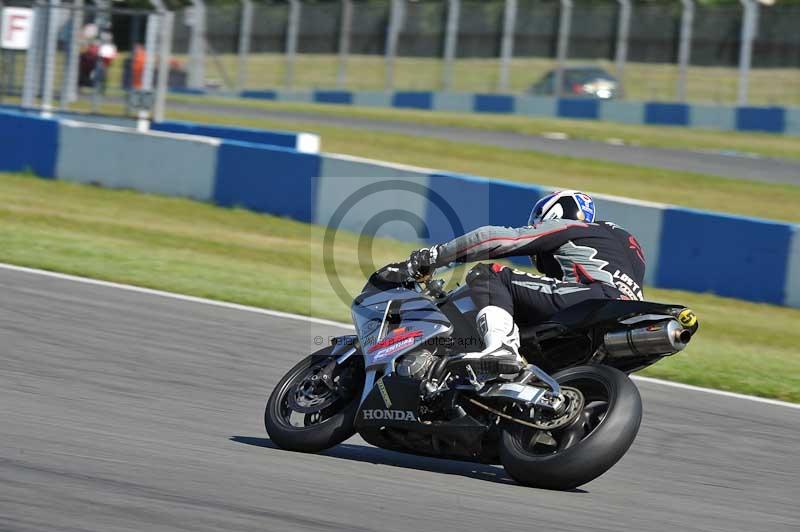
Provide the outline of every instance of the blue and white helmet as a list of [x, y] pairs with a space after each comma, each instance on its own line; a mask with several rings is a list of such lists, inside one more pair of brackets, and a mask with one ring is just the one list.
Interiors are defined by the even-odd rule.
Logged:
[[583, 221], [591, 223], [595, 220], [596, 211], [593, 199], [587, 194], [574, 190], [566, 190], [552, 193], [538, 200], [532, 210], [529, 218], [528, 225], [534, 225], [546, 220], [557, 219], [567, 219]]

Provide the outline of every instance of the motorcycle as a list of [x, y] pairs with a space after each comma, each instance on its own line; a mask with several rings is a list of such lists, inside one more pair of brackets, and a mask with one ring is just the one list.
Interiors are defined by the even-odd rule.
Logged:
[[528, 363], [520, 373], [504, 374], [497, 364], [465, 361], [462, 354], [484, 349], [475, 321], [476, 309], [466, 284], [447, 292], [442, 279], [413, 280], [391, 264], [372, 275], [350, 309], [357, 334], [335, 337], [329, 346], [304, 358], [279, 381], [266, 404], [265, 427], [274, 444], [286, 450], [316, 453], [339, 444], [356, 433], [373, 446], [407, 453], [501, 465], [513, 479], [526, 486], [560, 490], [573, 489], [600, 476], [621, 459], [636, 438], [642, 415], [641, 397], [628, 375], [684, 349], [698, 328], [696, 315], [684, 306], [632, 300], [589, 300], [564, 310], [546, 322], [520, 328], [521, 353]]

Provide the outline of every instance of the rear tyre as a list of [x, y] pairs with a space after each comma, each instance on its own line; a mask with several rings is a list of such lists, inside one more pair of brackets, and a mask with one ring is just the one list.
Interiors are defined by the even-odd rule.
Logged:
[[527, 427], [517, 423], [509, 423], [503, 432], [500, 444], [501, 461], [508, 474], [522, 484], [533, 487], [558, 490], [573, 489], [600, 476], [621, 459], [635, 439], [641, 421], [642, 411], [641, 399], [637, 388], [625, 374], [616, 369], [604, 366], [577, 366], [552, 375], [561, 385], [577, 389], [584, 395], [583, 410], [569, 425], [549, 431]]
[[322, 371], [332, 359], [330, 347], [308, 356], [292, 368], [279, 382], [271, 394], [266, 406], [264, 418], [266, 430], [273, 442], [283, 449], [304, 452], [318, 452], [337, 445], [355, 434], [354, 422], [359, 402], [360, 390], [363, 385], [363, 366], [361, 356], [352, 356], [341, 366], [337, 366], [332, 379], [338, 391], [333, 391], [323, 383]]

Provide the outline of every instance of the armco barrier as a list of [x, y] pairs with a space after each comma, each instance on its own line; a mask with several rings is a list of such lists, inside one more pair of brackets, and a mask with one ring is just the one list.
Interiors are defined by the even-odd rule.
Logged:
[[383, 91], [361, 92], [336, 90], [298, 91], [274, 90], [254, 91], [240, 92], [239, 97], [283, 101], [296, 101], [363, 106], [389, 107], [452, 112], [492, 113], [607, 121], [630, 124], [663, 125], [725, 130], [736, 130], [800, 135], [800, 108], [766, 107], [735, 107], [707, 104], [690, 104], [671, 102], [642, 102], [622, 100], [603, 100], [584, 98], [561, 98], [527, 95], [457, 93], [425, 91]]
[[[440, 242], [482, 225], [523, 225], [530, 206], [550, 189], [544, 187], [441, 172], [334, 154], [310, 154], [283, 147], [164, 132], [141, 133], [125, 128], [39, 118], [0, 111], [0, 138], [7, 139], [0, 147], [0, 170], [30, 169], [62, 179], [200, 199], [227, 206], [237, 206], [372, 235], [389, 236], [410, 241]], [[712, 293], [749, 300], [800, 307], [800, 226], [796, 225], [694, 210], [595, 194], [599, 217], [617, 222], [635, 232], [648, 260], [648, 285]]]
[[224, 139], [291, 148], [304, 153], [318, 153], [320, 149], [320, 140], [318, 135], [301, 132], [288, 132], [226, 126], [210, 125], [179, 121], [162, 121], [151, 124], [150, 130], [214, 137]]

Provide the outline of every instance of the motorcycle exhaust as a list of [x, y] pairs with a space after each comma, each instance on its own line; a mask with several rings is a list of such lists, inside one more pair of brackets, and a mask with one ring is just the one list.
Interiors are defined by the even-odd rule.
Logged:
[[684, 349], [690, 340], [692, 335], [691, 330], [683, 328], [677, 320], [671, 319], [650, 324], [646, 326], [623, 331], [618, 331], [606, 333], [604, 340], [606, 351], [612, 356], [618, 357], [664, 355], [675, 353]]

